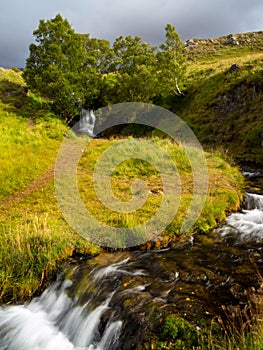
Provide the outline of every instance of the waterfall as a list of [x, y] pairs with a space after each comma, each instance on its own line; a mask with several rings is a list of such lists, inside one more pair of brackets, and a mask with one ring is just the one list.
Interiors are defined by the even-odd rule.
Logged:
[[259, 210], [263, 211], [263, 196], [261, 195], [247, 193], [245, 197], [245, 206], [247, 210], [259, 209]]
[[[72, 299], [66, 294], [73, 283], [66, 279], [62, 284], [58, 281], [50, 287], [38, 298], [33, 299], [28, 305], [8, 306], [0, 308], [0, 350], [7, 350], [102, 350], [115, 349], [118, 343], [118, 338], [122, 325], [122, 320], [108, 321], [103, 329], [99, 329], [100, 320], [103, 314], [109, 307], [110, 302], [114, 292], [109, 293], [101, 303], [97, 306], [91, 305], [93, 300], [89, 299], [86, 303], [82, 305], [78, 303], [78, 298]], [[97, 284], [98, 289], [97, 293], [99, 294], [100, 283]]]
[[222, 236], [226, 236], [230, 234], [236, 234], [237, 238], [244, 241], [247, 240], [251, 240], [260, 242], [263, 238], [263, 196], [261, 195], [246, 193], [244, 200], [245, 205], [246, 209], [242, 210], [242, 212], [233, 214], [228, 217], [225, 224], [217, 230]]
[[82, 132], [86, 133], [91, 137], [95, 137], [94, 131], [96, 119], [95, 115], [92, 109], [89, 111], [85, 109], [82, 109], [81, 114], [81, 118], [79, 122], [79, 131]]

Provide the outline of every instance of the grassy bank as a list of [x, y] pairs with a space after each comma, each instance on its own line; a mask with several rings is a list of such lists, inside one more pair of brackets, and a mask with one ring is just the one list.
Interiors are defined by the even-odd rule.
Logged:
[[[90, 254], [98, 253], [98, 249], [75, 233], [66, 222], [57, 204], [55, 196], [52, 176], [43, 183], [28, 193], [21, 197], [13, 196], [10, 201], [3, 201], [0, 207], [0, 226], [1, 234], [0, 238], [1, 284], [1, 300], [6, 301], [14, 301], [28, 298], [41, 289], [46, 279], [51, 277], [58, 267], [61, 261], [70, 257], [75, 252]], [[238, 209], [241, 197], [243, 184], [242, 178], [237, 169], [228, 165], [219, 154], [206, 154], [209, 168], [210, 182], [209, 192], [203, 212], [193, 229], [205, 232], [216, 226], [217, 222], [223, 220], [228, 212]], [[93, 166], [97, 158], [102, 151], [117, 141], [94, 140], [84, 154], [79, 166], [79, 189], [84, 202], [95, 217], [109, 225], [121, 227], [129, 227], [148, 219], [153, 214], [160, 203], [162, 194], [158, 193], [150, 196], [145, 205], [137, 213], [123, 214], [112, 212], [105, 208], [97, 198], [91, 185]], [[147, 179], [150, 190], [162, 189], [160, 178], [154, 169], [137, 161], [128, 161], [118, 167], [113, 177], [113, 188], [122, 201], [130, 197], [130, 182], [136, 177]], [[182, 170], [180, 174], [183, 185], [183, 191], [178, 215], [163, 234], [162, 244], [179, 239], [181, 221], [188, 207], [191, 196], [191, 183], [189, 171]], [[184, 164], [178, 160], [178, 148], [168, 141], [161, 141], [180, 164], [184, 169]], [[155, 242], [157, 249], [159, 243]], [[28, 163], [24, 163], [25, 168]]]
[[[146, 182], [150, 193], [146, 202], [138, 211], [130, 213], [120, 213], [111, 211], [104, 206], [99, 199], [92, 184], [93, 180], [94, 167], [96, 162], [106, 149], [115, 145], [119, 141], [113, 140], [93, 140], [86, 149], [82, 156], [78, 172], [79, 176], [79, 187], [82, 198], [85, 204], [97, 219], [109, 225], [120, 227], [130, 227], [141, 224], [150, 219], [157, 210], [161, 203], [164, 194], [162, 193], [163, 189], [161, 176], [153, 165], [139, 159], [130, 159], [117, 166], [112, 174], [111, 182], [112, 190], [117, 197], [124, 202], [131, 199], [131, 185], [136, 178], [139, 178]], [[202, 212], [199, 218], [195, 224], [191, 229], [192, 232], [196, 230], [200, 232], [205, 233], [214, 228], [217, 224], [225, 219], [228, 213], [238, 210], [242, 193], [243, 185], [243, 179], [237, 167], [229, 165], [223, 158], [222, 154], [218, 152], [205, 153], [208, 168], [209, 178], [209, 188], [205, 204]], [[181, 235], [181, 227], [192, 197], [193, 187], [193, 175], [190, 164], [182, 148], [168, 140], [164, 140], [152, 137], [151, 141], [155, 143], [157, 147], [164, 149], [174, 162], [179, 173], [181, 184], [180, 204], [175, 218], [163, 233], [167, 240], [173, 240]], [[151, 162], [160, 161], [164, 167], [165, 160], [155, 158]]]

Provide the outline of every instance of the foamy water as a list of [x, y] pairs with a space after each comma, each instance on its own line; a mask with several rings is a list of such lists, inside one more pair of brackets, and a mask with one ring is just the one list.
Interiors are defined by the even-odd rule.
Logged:
[[223, 236], [231, 234], [235, 234], [240, 240], [251, 240], [259, 241], [263, 240], [263, 196], [261, 195], [247, 193], [245, 197], [245, 204], [247, 209], [243, 210], [242, 212], [233, 214], [228, 217], [226, 221], [226, 224], [219, 228], [218, 232]]

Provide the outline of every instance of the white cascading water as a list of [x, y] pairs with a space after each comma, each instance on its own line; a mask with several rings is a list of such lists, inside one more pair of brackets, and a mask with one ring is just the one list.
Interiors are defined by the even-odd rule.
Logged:
[[247, 240], [260, 242], [263, 238], [263, 196], [261, 195], [246, 193], [245, 198], [245, 208], [242, 212], [233, 214], [228, 217], [225, 224], [217, 230], [221, 235], [221, 236], [225, 236], [231, 234], [236, 234], [238, 239], [243, 241]]
[[[80, 306], [77, 302], [77, 296], [73, 300], [67, 295], [67, 291], [73, 282], [66, 280], [60, 285], [58, 281], [50, 287], [38, 298], [33, 299], [28, 305], [10, 306], [0, 308], [0, 350], [106, 350], [115, 349], [122, 326], [122, 320], [109, 321], [104, 329], [103, 333], [99, 332], [99, 325], [102, 315], [108, 308], [114, 292], [109, 293], [100, 305], [94, 308], [88, 308], [90, 301]], [[123, 263], [127, 263], [127, 259], [122, 261], [105, 267], [91, 271], [91, 278], [94, 282], [99, 281], [98, 288], [103, 281], [103, 278], [117, 273], [131, 276], [131, 272], [125, 270], [120, 268]], [[133, 274], [138, 275], [142, 274], [139, 270], [135, 270]]]
[[[113, 309], [109, 310], [111, 306], [111, 301], [115, 295], [114, 276], [145, 276], [146, 270], [136, 269], [128, 259], [105, 266], [96, 267], [90, 272], [89, 281], [91, 288], [85, 303], [81, 301], [77, 293], [72, 297], [69, 292], [70, 288], [74, 286], [70, 280], [58, 281], [51, 286], [38, 298], [34, 299], [26, 305], [0, 307], [0, 350], [110, 350], [122, 348], [118, 342], [124, 324], [119, 314], [115, 314]], [[232, 235], [241, 240], [263, 240], [263, 196], [254, 194], [246, 194], [245, 201], [247, 209], [239, 213], [230, 215], [224, 225], [217, 230], [222, 237]], [[139, 293], [145, 289], [146, 285], [137, 285], [132, 289], [128, 289], [124, 293]], [[103, 283], [110, 280], [111, 289], [107, 292]], [[102, 322], [103, 315], [107, 314], [108, 310], [115, 316], [107, 318]]]
[[81, 132], [83, 132], [87, 134], [92, 138], [96, 136], [94, 133], [95, 124], [96, 120], [95, 114], [94, 114], [93, 110], [87, 111], [89, 110], [83, 109], [82, 108], [81, 114], [81, 118], [78, 124], [79, 130]]

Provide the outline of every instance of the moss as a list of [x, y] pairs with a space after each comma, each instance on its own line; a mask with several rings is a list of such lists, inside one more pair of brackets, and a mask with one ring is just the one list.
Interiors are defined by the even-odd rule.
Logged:
[[168, 348], [175, 350], [190, 349], [198, 345], [198, 338], [197, 329], [187, 321], [184, 319], [175, 315], [168, 315], [165, 320], [162, 327], [161, 339], [162, 339], [169, 343], [170, 341], [173, 345]]

